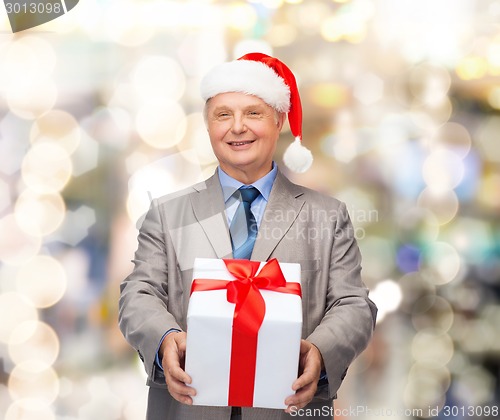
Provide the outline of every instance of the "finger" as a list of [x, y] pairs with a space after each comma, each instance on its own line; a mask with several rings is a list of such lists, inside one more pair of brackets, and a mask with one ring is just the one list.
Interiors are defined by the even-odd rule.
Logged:
[[167, 368], [164, 368], [166, 378], [168, 376], [182, 383], [191, 384], [192, 380], [190, 376], [180, 367], [179, 361], [174, 358], [170, 361], [166, 360], [168, 361], [163, 365]]
[[192, 397], [181, 394], [175, 393], [169, 390], [169, 392], [173, 398], [179, 402], [185, 404], [190, 405], [194, 404], [193, 403]]
[[196, 395], [196, 390], [193, 388], [171, 377], [166, 378], [166, 382], [169, 392], [173, 395], [177, 395], [183, 397], [190, 397]]
[[319, 376], [315, 370], [308, 366], [306, 366], [302, 374], [296, 379], [292, 385], [292, 390], [296, 391], [306, 386], [311, 383], [316, 381], [316, 377]]
[[294, 410], [302, 408], [306, 406], [311, 401], [315, 394], [317, 386], [313, 382], [299, 390], [296, 394], [289, 397], [284, 401], [287, 406], [286, 412], [290, 413]]
[[185, 345], [185, 340], [178, 340], [173, 340], [165, 349], [162, 362], [166, 376], [168, 375], [183, 383], [191, 383], [191, 379], [189, 375], [182, 369], [180, 362], [181, 357], [184, 353], [182, 349]]

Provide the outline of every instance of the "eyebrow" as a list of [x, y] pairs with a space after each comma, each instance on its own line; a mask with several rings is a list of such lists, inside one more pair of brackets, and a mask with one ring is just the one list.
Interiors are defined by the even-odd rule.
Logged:
[[[243, 111], [253, 110], [255, 109], [264, 111], [265, 109], [265, 107], [261, 104], [251, 104], [253, 105], [249, 105], [243, 108]], [[220, 105], [220, 106], [215, 107], [212, 112], [215, 113], [222, 111], [229, 110], [233, 109], [229, 106]]]

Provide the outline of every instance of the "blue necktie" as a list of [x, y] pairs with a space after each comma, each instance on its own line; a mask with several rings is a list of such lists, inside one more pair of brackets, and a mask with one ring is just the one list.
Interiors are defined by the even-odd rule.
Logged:
[[248, 188], [241, 188], [234, 193], [239, 194], [242, 200], [237, 209], [230, 226], [230, 232], [233, 251], [233, 257], [236, 259], [250, 259], [256, 238], [258, 229], [255, 218], [250, 208], [252, 203], [261, 193], [254, 187]]

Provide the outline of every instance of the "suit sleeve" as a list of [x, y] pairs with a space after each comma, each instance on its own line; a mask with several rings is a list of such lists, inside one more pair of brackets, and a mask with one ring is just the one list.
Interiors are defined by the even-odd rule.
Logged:
[[338, 208], [338, 212], [330, 256], [329, 272], [325, 313], [320, 323], [307, 339], [318, 347], [322, 355], [329, 382], [329, 399], [334, 397], [343, 379], [350, 364], [366, 347], [372, 335], [375, 325], [377, 309], [375, 305], [368, 297], [368, 291], [361, 279], [361, 255], [355, 239], [354, 231], [345, 204], [341, 203]]
[[133, 260], [134, 268], [132, 272], [122, 283], [120, 287], [119, 314], [119, 326], [124, 336], [131, 346], [137, 350], [141, 359], [144, 363], [147, 374], [150, 379], [160, 385], [165, 385], [163, 373], [155, 364], [155, 359], [159, 344], [166, 331], [170, 329], [182, 330], [168, 309], [168, 298], [167, 289], [168, 281], [166, 235], [167, 230], [161, 217], [157, 202], [153, 201], [150, 209], [145, 217], [138, 235], [138, 247]]

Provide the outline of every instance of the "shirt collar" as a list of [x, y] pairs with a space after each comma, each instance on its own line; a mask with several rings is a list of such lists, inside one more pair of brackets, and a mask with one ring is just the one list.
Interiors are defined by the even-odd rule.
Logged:
[[[263, 198], [268, 201], [271, 190], [277, 174], [277, 166], [273, 160], [272, 165], [272, 170], [263, 177], [248, 186], [252, 186], [258, 189]], [[224, 197], [224, 201], [227, 202], [234, 192], [235, 191], [246, 184], [240, 182], [230, 176], [222, 170], [219, 165], [218, 170], [218, 174]]]

